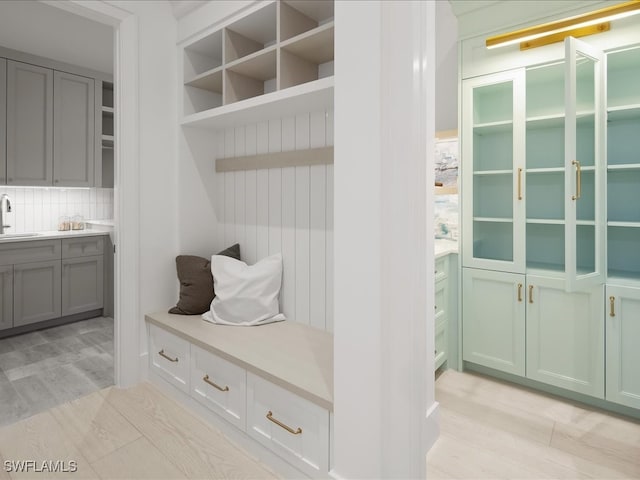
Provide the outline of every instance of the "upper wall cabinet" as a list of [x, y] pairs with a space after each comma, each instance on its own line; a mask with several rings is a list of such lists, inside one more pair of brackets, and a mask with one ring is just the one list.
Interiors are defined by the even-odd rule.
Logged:
[[53, 70], [10, 60], [7, 63], [7, 180], [8, 185], [49, 186], [53, 183]]
[[334, 5], [332, 0], [317, 0], [291, 1], [277, 0], [250, 12], [184, 46], [183, 55], [184, 71], [184, 124], [215, 127], [230, 116], [248, 116], [255, 121], [260, 115], [276, 112], [289, 113], [305, 103], [308, 108], [332, 103], [334, 43]]
[[463, 226], [467, 233], [463, 238], [463, 266], [509, 272], [565, 276], [568, 291], [573, 291], [604, 283], [605, 181], [605, 160], [604, 61], [603, 54], [572, 38], [567, 38], [565, 60], [466, 80], [463, 84]]
[[94, 79], [79, 76], [61, 72], [55, 71], [54, 78], [54, 132], [53, 181], [55, 186], [61, 185], [77, 187], [87, 187], [94, 185], [94, 169], [95, 107]]
[[[0, 59], [0, 144], [6, 146], [6, 69], [7, 63], [5, 59]], [[0, 151], [0, 183], [6, 183], [6, 148], [2, 148]]]

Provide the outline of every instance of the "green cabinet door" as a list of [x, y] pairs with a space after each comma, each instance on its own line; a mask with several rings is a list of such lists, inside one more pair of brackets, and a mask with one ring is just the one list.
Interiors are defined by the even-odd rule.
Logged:
[[640, 288], [613, 286], [607, 286], [607, 307], [605, 316], [606, 334], [606, 399], [613, 402], [635, 408], [640, 409], [640, 349], [637, 342], [640, 338]]
[[566, 283], [564, 278], [553, 278], [533, 276], [527, 276], [527, 316], [526, 339], [527, 363], [526, 376], [531, 379], [599, 398], [604, 398], [604, 327], [602, 318], [604, 293], [601, 284], [586, 291], [568, 293], [565, 289]]
[[523, 376], [525, 372], [525, 328], [524, 275], [467, 268], [463, 268], [463, 313], [463, 360], [505, 372]]

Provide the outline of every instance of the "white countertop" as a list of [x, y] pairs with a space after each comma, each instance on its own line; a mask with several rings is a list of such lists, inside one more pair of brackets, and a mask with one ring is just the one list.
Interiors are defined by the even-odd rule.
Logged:
[[454, 240], [444, 239], [435, 239], [435, 243], [434, 248], [435, 258], [439, 258], [448, 254], [453, 253], [458, 254], [458, 242]]
[[0, 243], [17, 242], [40, 240], [45, 240], [63, 238], [70, 238], [84, 236], [109, 235], [109, 231], [104, 231], [86, 228], [82, 230], [56, 231], [33, 232], [33, 235], [27, 236], [14, 236], [10, 233], [3, 235], [0, 234]]

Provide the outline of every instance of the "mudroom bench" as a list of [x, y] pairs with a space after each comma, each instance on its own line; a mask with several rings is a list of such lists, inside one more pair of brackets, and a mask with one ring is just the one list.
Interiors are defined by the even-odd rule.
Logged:
[[227, 422], [218, 425], [231, 425], [242, 434], [240, 438], [252, 450], [255, 441], [300, 471], [311, 477], [326, 477], [329, 470], [331, 412], [333, 408], [333, 337], [330, 333], [292, 321], [287, 321], [252, 327], [240, 327], [210, 324], [197, 315], [188, 316], [160, 312], [146, 315], [149, 343], [149, 380], [169, 389], [188, 406], [193, 407], [199, 413], [212, 412]]

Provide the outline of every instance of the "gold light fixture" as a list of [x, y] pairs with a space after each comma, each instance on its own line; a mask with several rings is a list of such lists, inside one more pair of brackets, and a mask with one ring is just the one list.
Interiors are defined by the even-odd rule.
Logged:
[[640, 0], [632, 0], [626, 2], [579, 15], [498, 35], [493, 36], [486, 39], [486, 47], [490, 49], [520, 43], [520, 49], [523, 50], [561, 41], [568, 36], [580, 37], [609, 30], [610, 26], [609, 21], [615, 20], [640, 13]]

